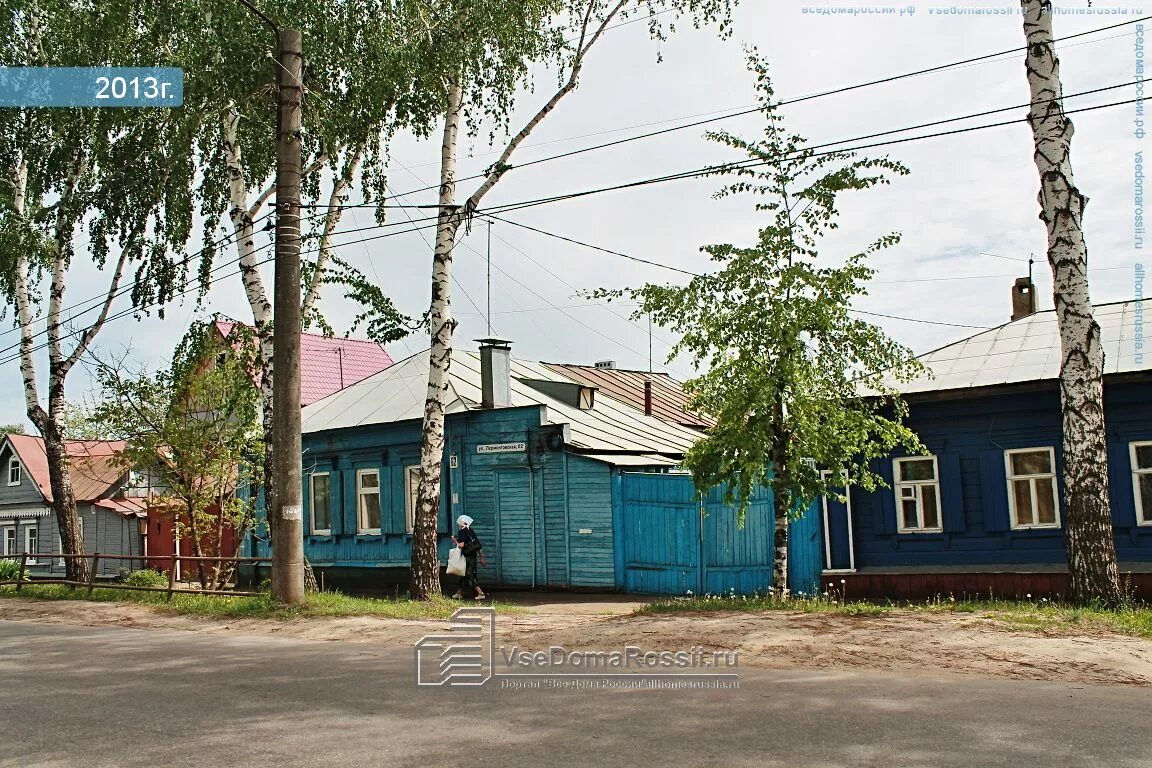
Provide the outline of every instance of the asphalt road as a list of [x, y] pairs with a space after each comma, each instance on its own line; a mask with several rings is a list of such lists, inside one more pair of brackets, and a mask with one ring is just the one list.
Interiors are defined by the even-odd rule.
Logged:
[[1152, 766], [1152, 690], [1136, 688], [839, 673], [741, 670], [740, 690], [688, 691], [620, 690], [510, 690], [491, 683], [481, 690], [416, 689], [410, 651], [361, 643], [303, 641], [286, 638], [41, 625], [0, 621], [0, 766], [173, 767], [184, 766], [334, 766], [567, 767], [768, 766], [932, 766], [1044, 766]]

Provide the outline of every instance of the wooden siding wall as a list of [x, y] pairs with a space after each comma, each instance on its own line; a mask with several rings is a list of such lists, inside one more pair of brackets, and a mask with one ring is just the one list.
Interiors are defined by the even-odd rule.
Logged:
[[12, 505], [44, 505], [44, 496], [25, 467], [21, 467], [21, 481], [19, 485], [13, 486], [8, 486], [8, 472], [9, 460], [14, 453], [10, 447], [5, 447], [0, 453], [0, 507]]
[[[445, 562], [457, 515], [466, 514], [474, 518], [473, 528], [482, 541], [489, 566], [479, 568], [480, 583], [530, 587], [539, 586], [613, 587], [615, 583], [612, 525], [611, 467], [604, 463], [545, 449], [541, 440], [540, 409], [536, 406], [448, 415], [439, 531], [441, 560]], [[404, 568], [410, 565], [411, 535], [405, 532], [404, 467], [418, 464], [420, 423], [414, 421], [304, 435], [305, 550], [314, 567]], [[381, 534], [356, 534], [356, 469], [373, 468], [381, 472]], [[331, 535], [310, 534], [311, 508], [308, 478], [313, 472], [329, 472], [333, 521]], [[526, 442], [527, 451], [479, 453], [478, 445]], [[266, 545], [257, 550], [266, 556]]]
[[[146, 567], [142, 555], [142, 540], [136, 518], [127, 518], [115, 512], [85, 504], [78, 504], [78, 513], [82, 521], [85, 553], [89, 555], [97, 552], [102, 554], [142, 556], [140, 560], [101, 560], [97, 573], [99, 577], [115, 577], [123, 570], [136, 570]], [[17, 518], [18, 550], [23, 551], [26, 523], [34, 521], [37, 527], [37, 550], [42, 553], [59, 553], [61, 549], [59, 538], [59, 528], [54, 514], [50, 513], [36, 518]], [[30, 566], [30, 573], [34, 576], [59, 578], [63, 576], [65, 569], [63, 560], [41, 557], [36, 566]], [[0, 530], [9, 526], [10, 518], [0, 519]]]
[[[894, 492], [886, 488], [870, 494], [854, 488], [851, 492], [857, 569], [947, 568], [1006, 566], [1019, 569], [1040, 565], [1060, 565], [1066, 563], [1062, 529], [1011, 530], [1004, 464], [1005, 449], [1053, 446], [1056, 455], [1058, 476], [1062, 465], [1060, 409], [1058, 393], [1054, 386], [1040, 391], [979, 397], [956, 401], [912, 402], [909, 423], [932, 453], [938, 456], [943, 531], [938, 533], [898, 533]], [[1152, 563], [1152, 526], [1137, 527], [1128, 449], [1129, 441], [1152, 440], [1152, 384], [1106, 384], [1105, 400], [1110, 468], [1110, 490], [1119, 560], [1123, 563]], [[874, 468], [891, 484], [892, 460], [877, 461]]]

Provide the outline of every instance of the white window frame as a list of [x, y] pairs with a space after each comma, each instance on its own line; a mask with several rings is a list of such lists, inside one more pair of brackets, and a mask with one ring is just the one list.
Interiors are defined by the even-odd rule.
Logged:
[[[18, 457], [10, 457], [8, 465], [8, 469], [7, 484], [9, 487], [21, 485], [23, 472], [22, 471], [22, 465]], [[14, 468], [16, 471], [16, 478], [14, 482], [12, 478]]]
[[[19, 553], [15, 551], [17, 544], [17, 537], [16, 525], [11, 525], [0, 528], [0, 547], [3, 555], [14, 555]], [[8, 544], [11, 540], [11, 546]]]
[[[1144, 447], [1152, 447], [1152, 441], [1134, 441], [1129, 443], [1130, 457], [1130, 465], [1132, 476], [1133, 489], [1137, 526], [1152, 526], [1152, 518], [1146, 519], [1142, 517], [1145, 501], [1142, 496], [1142, 490], [1140, 486], [1140, 477], [1146, 475], [1152, 475], [1152, 468], [1139, 468], [1137, 460], [1137, 448]], [[1152, 498], [1146, 501], [1152, 504]]]
[[[365, 528], [366, 519], [364, 514], [363, 501], [364, 496], [373, 494], [377, 496], [381, 514], [381, 525], [383, 514], [381, 479], [382, 471], [374, 468], [357, 469], [356, 478], [357, 500], [356, 510], [357, 514], [357, 533], [363, 535], [381, 535], [381, 528]], [[373, 473], [377, 479], [377, 484], [375, 488], [366, 489], [363, 485], [363, 476]]]
[[[1012, 530], [1030, 530], [1034, 529], [1053, 530], [1061, 528], [1061, 514], [1057, 474], [1057, 468], [1054, 446], [1038, 446], [1026, 448], [1004, 450], [1004, 458], [1006, 478], [1006, 490], [1008, 498], [1009, 521]], [[1015, 507], [1015, 496], [1013, 488], [1013, 481], [1028, 480], [1034, 521], [1038, 519], [1036, 479], [1050, 478], [1053, 498], [1054, 523], [1045, 523], [1019, 524]], [[1047, 451], [1049, 455], [1051, 472], [1046, 474], [1013, 475], [1011, 457], [1016, 454], [1040, 452]]]
[[411, 535], [414, 531], [414, 522], [416, 495], [413, 485], [412, 475], [416, 474], [416, 482], [418, 483], [420, 469], [420, 465], [405, 465], [403, 472], [404, 481], [405, 515], [405, 532]]
[[[893, 492], [895, 496], [895, 503], [898, 532], [911, 534], [926, 533], [941, 533], [943, 529], [943, 516], [938, 459], [936, 455], [899, 457], [893, 460]], [[900, 465], [904, 462], [921, 461], [931, 459], [933, 463], [934, 480], [929, 481], [901, 481]], [[924, 527], [924, 512], [922, 503], [921, 486], [934, 486], [936, 505], [937, 525], [933, 527]], [[915, 488], [915, 499], [917, 507], [917, 521], [920, 526], [913, 528], [906, 527], [904, 522], [902, 489], [906, 487]]]
[[[25, 525], [24, 534], [24, 552], [30, 555], [25, 562], [29, 565], [34, 565], [38, 564], [38, 560], [36, 556], [38, 553], [38, 524]], [[35, 545], [32, 543], [35, 538]]]
[[[310, 531], [312, 535], [331, 535], [332, 506], [332, 489], [330, 472], [316, 472], [310, 474], [309, 487]], [[316, 507], [315, 480], [318, 476], [327, 478], [328, 484], [328, 505], [329, 527], [321, 529], [316, 527]]]

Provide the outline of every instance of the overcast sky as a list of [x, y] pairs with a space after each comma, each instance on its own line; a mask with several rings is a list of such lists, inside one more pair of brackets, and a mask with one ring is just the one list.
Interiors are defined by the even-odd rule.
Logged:
[[[731, 39], [720, 40], [712, 30], [681, 29], [662, 45], [649, 40], [643, 23], [614, 28], [589, 60], [580, 86], [539, 128], [517, 157], [521, 162], [754, 105], [753, 80], [744, 67], [742, 44], [754, 44], [769, 61], [778, 96], [788, 99], [1022, 46], [1022, 24], [1016, 0], [909, 1], [902, 4], [742, 0]], [[972, 328], [876, 318], [891, 335], [920, 353], [1008, 321], [1012, 279], [1026, 273], [1029, 253], [1040, 259], [1034, 270], [1042, 310], [1052, 306], [1044, 227], [1037, 217], [1037, 181], [1028, 126], [1020, 124], [867, 150], [903, 161], [913, 172], [888, 186], [843, 197], [841, 229], [823, 250], [830, 257], [854, 252], [889, 230], [903, 233], [902, 244], [877, 256], [875, 284], [856, 309]], [[586, 305], [579, 291], [686, 279], [670, 272], [497, 223], [493, 229], [491, 301], [495, 334], [513, 340], [513, 354], [526, 359], [583, 363], [612, 359], [622, 368], [648, 368], [647, 324], [629, 321], [627, 307]], [[707, 268], [699, 246], [715, 242], [749, 243], [763, 221], [748, 199], [713, 200], [717, 179], [692, 179], [611, 192], [526, 209], [507, 216], [522, 223], [649, 260], [697, 271]], [[1025, 103], [1029, 97], [1021, 53], [785, 107], [789, 127], [819, 144]], [[1078, 186], [1090, 199], [1085, 221], [1094, 302], [1100, 303], [1133, 297], [1133, 197], [1135, 105], [1125, 105], [1074, 115], [1073, 158]], [[701, 126], [510, 172], [487, 199], [488, 204], [509, 203], [654, 177], [735, 158], [731, 151], [706, 141]], [[366, 232], [337, 237], [341, 254], [379, 282], [403, 311], [418, 317], [428, 306], [431, 234], [426, 231], [357, 244]], [[215, 311], [250, 320], [238, 278], [215, 285], [202, 308], [190, 303], [169, 307], [166, 319], [121, 319], [107, 326], [95, 345], [104, 354], [129, 347], [139, 363], [161, 366], [191, 321]], [[1131, 25], [1059, 44], [1066, 95], [1134, 80], [1138, 27]], [[486, 229], [478, 225], [455, 252], [457, 337], [465, 348], [484, 335]], [[1134, 0], [1057, 1], [1057, 38], [1129, 20], [1144, 12]], [[390, 182], [397, 193], [426, 187], [437, 178], [437, 143], [401, 137], [394, 143]], [[26, 421], [17, 362], [0, 364], [0, 422]], [[684, 361], [664, 362], [671, 336], [657, 327], [653, 342], [657, 368], [684, 378], [692, 373]], [[100, 292], [94, 271], [79, 264], [66, 305]], [[481, 141], [461, 154], [461, 177], [478, 172], [492, 161], [491, 148]], [[332, 289], [325, 297], [324, 309], [339, 332], [356, 312]], [[1067, 109], [1132, 99], [1132, 86], [1068, 101]], [[751, 137], [762, 127], [754, 114], [713, 124]], [[396, 360], [428, 346], [425, 334], [389, 346]], [[542, 72], [536, 93], [523, 96], [520, 113], [534, 111], [552, 81]], [[86, 370], [77, 370], [68, 389], [71, 400], [83, 398], [91, 386]], [[1024, 117], [1024, 108], [949, 126], [961, 127]], [[350, 230], [372, 224], [369, 211], [347, 213], [341, 226]], [[406, 202], [434, 202], [434, 191], [407, 196]], [[0, 335], [4, 347], [16, 343], [15, 332]], [[899, 10], [888, 15], [862, 12], [886, 7]], [[461, 200], [473, 190], [466, 181], [459, 188]]]

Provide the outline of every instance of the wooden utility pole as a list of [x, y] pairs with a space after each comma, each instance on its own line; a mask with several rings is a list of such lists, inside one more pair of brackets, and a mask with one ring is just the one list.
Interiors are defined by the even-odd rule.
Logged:
[[273, 363], [273, 508], [269, 509], [272, 546], [272, 595], [286, 604], [300, 604], [305, 600], [302, 519], [300, 368], [301, 298], [300, 291], [300, 207], [302, 83], [302, 33], [298, 30], [278, 30], [278, 104], [279, 114], [277, 148]]

